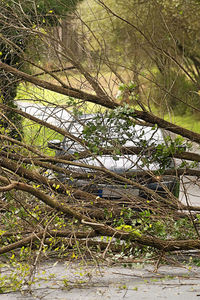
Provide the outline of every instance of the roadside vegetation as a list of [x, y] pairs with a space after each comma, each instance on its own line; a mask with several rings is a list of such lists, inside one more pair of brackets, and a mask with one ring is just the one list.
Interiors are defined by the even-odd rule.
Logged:
[[[52, 1], [41, 1], [36, 7], [33, 1], [12, 1], [0, 1], [0, 74], [3, 79], [0, 86], [0, 149], [0, 243], [1, 267], [4, 271], [0, 277], [0, 293], [16, 290], [31, 289], [39, 263], [49, 258], [100, 265], [105, 262], [131, 264], [138, 260], [155, 264], [155, 270], [163, 263], [170, 263], [176, 254], [178, 259], [183, 251], [198, 251], [195, 259], [186, 259], [186, 263], [199, 265], [200, 233], [200, 205], [192, 204], [192, 193], [190, 187], [199, 188], [199, 147], [200, 141], [199, 84], [200, 64], [199, 25], [200, 5], [198, 1], [161, 1], [157, 0], [133, 1], [124, 5], [124, 1], [113, 1], [89, 0], [73, 2], [69, 13], [66, 1], [59, 1], [59, 7]], [[22, 105], [27, 102], [31, 105], [40, 105], [44, 108], [52, 107], [69, 113], [73, 120], [70, 124], [65, 119], [60, 126], [38, 115], [26, 112]], [[108, 157], [122, 168], [119, 172], [104, 165], [100, 159]], [[64, 143], [48, 146], [49, 140], [68, 141]], [[161, 131], [165, 131], [165, 140], [159, 141], [157, 134]], [[114, 199], [105, 195], [109, 189], [116, 193]], [[163, 183], [171, 180], [175, 183], [173, 188]], [[69, 129], [73, 122], [77, 125], [75, 132]], [[125, 168], [124, 159], [131, 163], [131, 167]], [[141, 133], [133, 131], [138, 126], [142, 126]], [[145, 128], [149, 128], [150, 136], [145, 134]], [[75, 151], [71, 151], [74, 145], [78, 145]], [[63, 281], [63, 286], [68, 286], [68, 282]], [[53, 111], [48, 114], [56, 118]], [[89, 122], [83, 122], [88, 115]], [[127, 145], [130, 140], [136, 144]], [[60, 157], [55, 155], [60, 149]], [[150, 168], [154, 164], [160, 168]], [[158, 187], [152, 189], [150, 184]], [[22, 108], [16, 107], [19, 102]], [[94, 161], [100, 161], [96, 166]]]

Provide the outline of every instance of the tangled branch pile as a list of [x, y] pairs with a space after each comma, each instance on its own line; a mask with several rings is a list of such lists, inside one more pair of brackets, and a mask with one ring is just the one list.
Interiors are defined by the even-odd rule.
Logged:
[[[143, 89], [149, 90], [150, 74], [143, 76], [135, 59], [135, 68], [130, 68], [130, 64], [124, 65], [119, 61], [115, 62], [98, 36], [93, 36], [95, 43], [90, 42], [92, 29], [82, 18], [80, 11], [76, 13], [77, 29], [73, 44], [77, 44], [78, 52], [71, 48], [58, 33], [63, 24], [54, 12], [49, 10], [42, 21], [39, 13], [33, 18], [30, 13], [30, 7], [22, 11], [21, 6], [12, 2], [1, 11], [0, 24], [3, 32], [0, 37], [2, 47], [0, 66], [1, 77], [5, 79], [1, 91], [2, 102], [0, 106], [1, 121], [0, 182], [0, 215], [1, 254], [27, 246], [31, 249], [49, 250], [58, 249], [60, 256], [75, 248], [81, 257], [82, 252], [91, 254], [93, 248], [103, 250], [104, 256], [112, 251], [133, 254], [136, 249], [148, 246], [163, 252], [194, 249], [200, 249], [198, 225], [200, 206], [191, 206], [188, 199], [188, 190], [184, 180], [193, 176], [197, 188], [200, 172], [197, 166], [200, 161], [200, 155], [192, 150], [194, 143], [200, 144], [200, 134], [174, 124], [158, 116], [154, 105], [154, 111], [148, 99], [144, 99]], [[193, 75], [189, 74], [179, 58], [161, 48], [130, 21], [123, 18], [106, 6], [102, 1], [97, 1], [109, 16], [135, 30], [135, 34], [142, 37], [141, 43], [150, 46], [149, 61], [153, 53], [159, 53], [160, 57], [167, 60], [166, 65], [172, 64], [173, 72], [176, 68], [194, 81]], [[17, 100], [27, 99], [29, 104], [20, 102], [22, 109], [17, 108], [10, 104], [12, 96], [9, 91], [9, 102], [5, 95], [10, 89], [15, 91], [18, 86]], [[120, 83], [121, 96], [116, 99], [116, 92]], [[6, 44], [7, 54], [9, 50], [10, 59], [3, 53]], [[170, 90], [159, 87], [172, 97]], [[86, 33], [84, 43], [79, 36]], [[186, 204], [180, 200], [185, 193]], [[80, 32], [81, 26], [90, 33]], [[53, 94], [54, 100], [50, 99], [50, 92], [57, 92]], [[174, 101], [182, 102], [174, 94]], [[106, 242], [102, 237], [110, 237]], [[96, 42], [101, 44], [97, 50]], [[188, 104], [194, 110], [193, 104]], [[36, 107], [36, 116], [33, 112]], [[162, 73], [165, 66], [163, 62]], [[141, 69], [147, 68], [146, 64]]]

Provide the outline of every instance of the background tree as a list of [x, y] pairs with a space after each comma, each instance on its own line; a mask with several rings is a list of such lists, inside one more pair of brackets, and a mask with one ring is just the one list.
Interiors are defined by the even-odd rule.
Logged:
[[[22, 29], [22, 27], [31, 26], [39, 28], [42, 30], [42, 28], [53, 27], [57, 26], [62, 18], [66, 18], [66, 14], [69, 14], [76, 6], [78, 0], [59, 1], [59, 3], [51, 0], [45, 1], [21, 1], [1, 1], [0, 6], [0, 57], [1, 61], [20, 70], [24, 70], [29, 67], [23, 57], [24, 53], [27, 51], [36, 62], [39, 57], [35, 54], [37, 53], [30, 50], [33, 45], [31, 41], [33, 36], [28, 33], [27, 31]], [[16, 108], [15, 99], [17, 92], [17, 88], [19, 84], [19, 80], [17, 80], [10, 74], [2, 71], [0, 75], [1, 79], [0, 84], [1, 102], [15, 108]], [[14, 138], [21, 139], [22, 129], [21, 118], [12, 112], [8, 112], [2, 120], [1, 122], [5, 129], [10, 131], [10, 136]], [[39, 47], [38, 43], [36, 47]]]
[[[199, 26], [197, 21], [199, 14], [199, 3], [196, 1], [163, 1], [132, 1], [128, 7], [123, 5], [123, 1], [91, 1], [83, 2], [80, 6], [80, 11], [84, 22], [86, 22], [90, 30], [86, 29], [86, 35], [90, 41], [90, 48], [95, 58], [95, 53], [101, 53], [101, 63], [104, 67], [107, 56], [112, 57], [115, 67], [122, 70], [128, 66], [130, 71], [128, 78], [120, 78], [120, 81], [134, 81], [139, 88], [141, 99], [152, 108], [159, 105], [165, 112], [167, 108], [177, 113], [193, 112], [196, 107], [196, 113], [198, 110], [199, 97], [197, 94], [199, 87], [199, 76], [198, 63], [199, 49], [198, 36]], [[84, 13], [87, 9], [90, 13]]]

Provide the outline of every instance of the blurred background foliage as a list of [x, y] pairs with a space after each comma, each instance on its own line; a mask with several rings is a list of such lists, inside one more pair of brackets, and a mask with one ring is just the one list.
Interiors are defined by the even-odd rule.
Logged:
[[[109, 62], [113, 68], [127, 68], [132, 71], [132, 78], [138, 85], [141, 99], [152, 106], [163, 108], [164, 112], [167, 108], [177, 114], [192, 113], [198, 108], [199, 100], [198, 89], [199, 91], [200, 55], [200, 44], [199, 35], [200, 25], [199, 21], [200, 11], [200, 2], [192, 0], [191, 1], [181, 0], [175, 1], [171, 0], [159, 1], [152, 0], [140, 1], [132, 1], [124, 5], [124, 1], [120, 0], [115, 1], [111, 0], [104, 1], [106, 8], [102, 1], [86, 0], [79, 5], [79, 9], [82, 20], [86, 23], [85, 32], [90, 50], [94, 58], [95, 64], [101, 64], [102, 68]], [[195, 107], [188, 107], [188, 104]]]

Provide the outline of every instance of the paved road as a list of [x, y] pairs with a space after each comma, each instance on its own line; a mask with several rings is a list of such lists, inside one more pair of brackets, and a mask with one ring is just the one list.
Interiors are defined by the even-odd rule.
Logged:
[[34, 300], [32, 299], [54, 300], [58, 299], [63, 300], [119, 300], [117, 299], [131, 300], [135, 299], [142, 300], [168, 299], [179, 300], [197, 299], [200, 295], [200, 268], [193, 268], [193, 269], [164, 266], [160, 267], [157, 273], [153, 273], [154, 267], [147, 265], [142, 267], [135, 265], [130, 268], [116, 267], [103, 267], [99, 268], [95, 267], [72, 264], [62, 262], [55, 265], [53, 261], [42, 265], [37, 275], [38, 281], [32, 288], [32, 294], [26, 293], [23, 296], [20, 292], [0, 295], [0, 300]]
[[40, 104], [37, 104], [25, 102], [18, 102], [18, 106], [24, 111], [38, 118], [46, 121], [59, 127], [65, 127], [65, 123], [67, 123], [66, 121], [70, 119], [71, 115], [65, 110], [61, 108], [52, 106], [44, 106]]
[[182, 182], [180, 189], [180, 194], [179, 199], [180, 199], [182, 203], [187, 204], [187, 200], [189, 204], [193, 206], [200, 206], [200, 179], [194, 176], [184, 176], [182, 179], [183, 184]]

